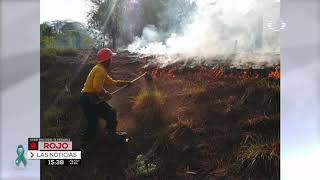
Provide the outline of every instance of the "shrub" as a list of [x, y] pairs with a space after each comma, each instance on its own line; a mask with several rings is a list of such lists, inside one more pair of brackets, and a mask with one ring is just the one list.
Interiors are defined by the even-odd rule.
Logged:
[[55, 120], [63, 115], [63, 110], [57, 107], [53, 106], [49, 108], [47, 108], [49, 109], [44, 112], [44, 120], [50, 122], [54, 121]]
[[[57, 133], [57, 130], [60, 128], [56, 126], [59, 120], [64, 114], [63, 110], [60, 108], [53, 106], [51, 106], [44, 112], [43, 117], [43, 121], [44, 135], [45, 137], [50, 136], [52, 136]], [[56, 133], [53, 133], [52, 131], [53, 129]]]
[[79, 54], [79, 50], [77, 49], [71, 48], [68, 48], [64, 49], [57, 49], [56, 51], [57, 55], [62, 56], [77, 56]]
[[56, 49], [54, 48], [42, 48], [44, 49], [40, 49], [40, 56], [41, 60], [44, 59], [52, 59], [56, 57], [57, 56]]
[[64, 49], [50, 48], [42, 48], [40, 51], [40, 55], [41, 59], [52, 59], [56, 57], [57, 56], [77, 56], [79, 54], [79, 50], [78, 49], [68, 48]]

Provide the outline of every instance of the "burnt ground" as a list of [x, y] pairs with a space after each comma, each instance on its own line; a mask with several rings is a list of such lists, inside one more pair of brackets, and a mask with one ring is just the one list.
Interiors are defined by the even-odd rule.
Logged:
[[[179, 62], [162, 68], [156, 65], [142, 68], [146, 64], [156, 57], [138, 55], [127, 52], [121, 52], [113, 61], [111, 74], [114, 79], [130, 80], [144, 72], [149, 72], [153, 78], [153, 83], [147, 82], [142, 79], [127, 89], [115, 95], [110, 102], [117, 110], [119, 123], [118, 130], [127, 132], [132, 139], [127, 145], [108, 145], [103, 135], [104, 120], [100, 121], [97, 140], [91, 144], [86, 144], [81, 167], [50, 167], [42, 166], [42, 179], [172, 179], [279, 179], [280, 133], [280, 93], [279, 66], [275, 66], [258, 69], [249, 68], [245, 69], [231, 68], [225, 65], [205, 66], [201, 65], [191, 67]], [[94, 65], [94, 52], [83, 49], [77, 57], [53, 57], [41, 60], [41, 91], [43, 137], [70, 137], [73, 142], [74, 148], [84, 150], [78, 132], [86, 123], [78, 103], [79, 92], [87, 74]], [[117, 88], [107, 86], [106, 89], [112, 91]], [[143, 160], [136, 159], [140, 154]], [[150, 92], [157, 92], [153, 97]], [[143, 168], [138, 164], [143, 164]]]

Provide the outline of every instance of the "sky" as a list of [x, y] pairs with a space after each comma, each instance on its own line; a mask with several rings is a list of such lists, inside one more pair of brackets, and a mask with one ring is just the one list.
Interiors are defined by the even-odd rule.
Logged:
[[[86, 15], [90, 8], [90, 2], [87, 1], [89, 0], [40, 0], [40, 12], [41, 10], [40, 23], [41, 23], [45, 21], [62, 20], [67, 20], [65, 19], [86, 23]], [[229, 10], [234, 10], [243, 11], [244, 9], [248, 9], [248, 6], [250, 6], [253, 0], [244, 1], [248, 3], [236, 3], [234, 3], [239, 1], [228, 0], [224, 0], [222, 4], [226, 7], [233, 7]], [[274, 0], [278, 2], [281, 0]]]
[[84, 23], [86, 23], [86, 15], [90, 8], [90, 3], [86, 0], [40, 0], [40, 23], [45, 22], [43, 21], [64, 20], [69, 20], [78, 21]]

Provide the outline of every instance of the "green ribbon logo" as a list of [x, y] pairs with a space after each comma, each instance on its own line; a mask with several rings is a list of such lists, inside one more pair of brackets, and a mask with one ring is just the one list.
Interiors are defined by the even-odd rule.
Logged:
[[15, 159], [16, 166], [19, 166], [22, 160], [24, 166], [28, 165], [27, 164], [27, 161], [24, 156], [24, 149], [22, 145], [18, 145], [17, 149], [16, 151], [18, 156], [16, 160]]

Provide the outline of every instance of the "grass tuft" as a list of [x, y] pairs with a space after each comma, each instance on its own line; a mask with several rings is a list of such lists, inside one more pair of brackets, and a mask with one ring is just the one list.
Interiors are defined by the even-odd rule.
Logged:
[[163, 93], [159, 90], [157, 89], [153, 90], [149, 90], [143, 89], [134, 99], [134, 104], [133, 108], [135, 109], [144, 108], [147, 106], [151, 105], [155, 105], [155, 107], [162, 108], [165, 99]]
[[270, 176], [270, 178], [275, 178], [279, 176], [280, 158], [280, 145], [279, 141], [276, 141], [272, 143], [260, 144], [256, 143], [252, 143], [247, 146], [244, 146], [238, 155], [238, 162], [241, 169], [246, 171], [247, 172], [251, 175], [255, 175]]
[[145, 127], [142, 128], [148, 127], [153, 128], [158, 128], [161, 126], [165, 101], [165, 97], [163, 93], [158, 89], [150, 90], [144, 89], [134, 98], [133, 103], [133, 108], [132, 108], [135, 114], [138, 121]]

